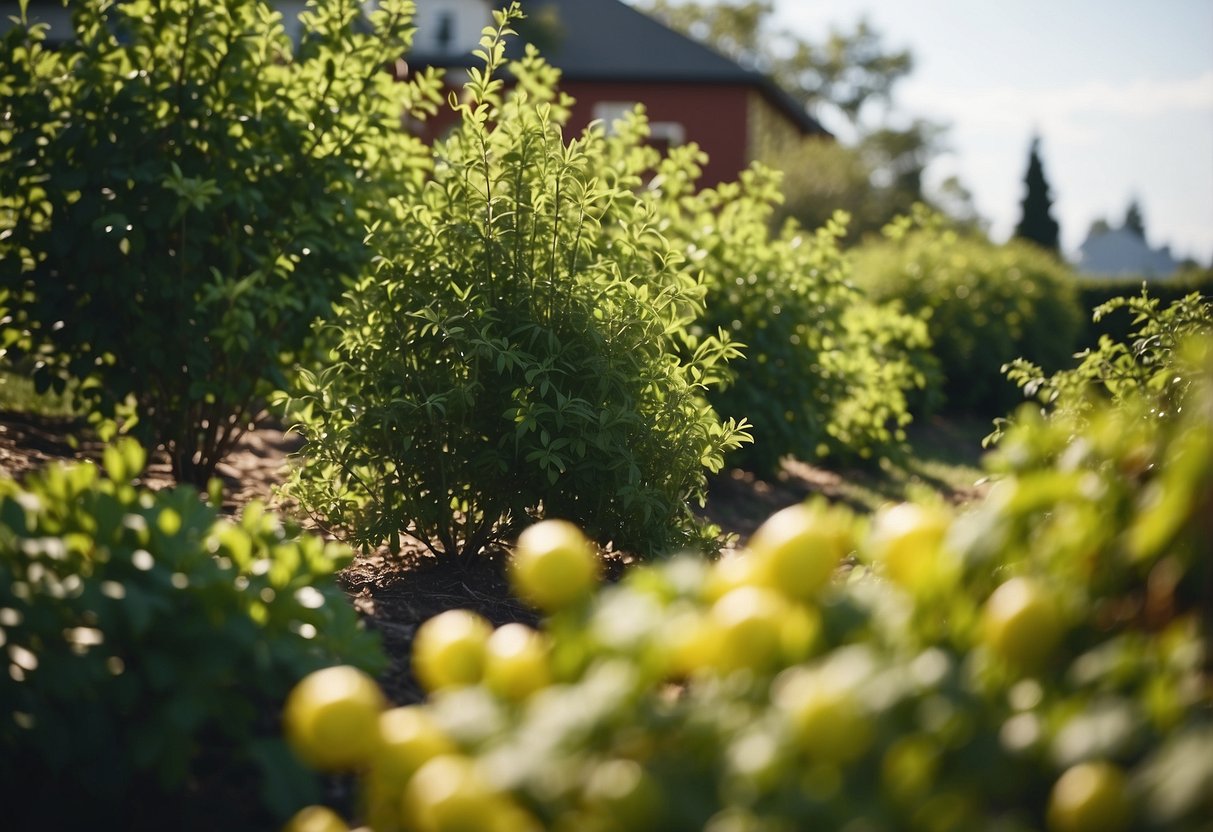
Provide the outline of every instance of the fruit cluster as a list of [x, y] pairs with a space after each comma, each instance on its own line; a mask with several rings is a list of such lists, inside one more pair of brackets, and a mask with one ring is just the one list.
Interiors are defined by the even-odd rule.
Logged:
[[[806, 829], [1049, 832], [1207, 831], [1213, 814], [1213, 674], [1208, 648], [1213, 618], [1213, 339], [1179, 347], [1193, 373], [1163, 417], [1156, 399], [1144, 393], [1083, 410], [1021, 411], [987, 461], [996, 479], [985, 499], [964, 510], [927, 502], [887, 506], [866, 519], [819, 500], [783, 509], [756, 531], [745, 550], [712, 563], [688, 556], [634, 569], [595, 593], [596, 553], [575, 526], [546, 519], [521, 534], [510, 567], [514, 590], [548, 615], [542, 632], [511, 625], [496, 630], [466, 610], [446, 612], [422, 624], [414, 641], [414, 665], [431, 698], [425, 704], [387, 710], [372, 680], [341, 667], [304, 680], [286, 707], [287, 738], [301, 757], [323, 768], [357, 771], [363, 785], [362, 818], [378, 832], [686, 830], [777, 832]], [[313, 806], [295, 818], [294, 832], [345, 827], [333, 813]]]
[[[1211, 492], [1207, 468], [1189, 464], [1184, 501], [1168, 504], [1182, 516], [1162, 550], [1138, 552], [1156, 612], [1148, 612], [1115, 584], [1072, 580], [1092, 554], [1067, 555], [1079, 538], [1133, 539], [1161, 497], [1102, 511], [1093, 521], [1072, 518], [1070, 535], [1032, 540], [1030, 518], [1048, 502], [1051, 512], [1070, 512], [1083, 495], [1032, 494], [1025, 473], [1007, 478], [981, 506], [962, 514], [946, 506], [902, 504], [865, 519], [819, 501], [793, 506], [769, 518], [741, 553], [710, 563], [688, 556], [634, 570], [595, 593], [595, 553], [575, 527], [556, 520], [534, 525], [519, 539], [511, 574], [515, 590], [548, 614], [543, 632], [512, 624], [495, 630], [472, 612], [453, 610], [424, 622], [413, 645], [416, 673], [431, 695], [428, 703], [387, 709], [372, 679], [339, 667], [308, 678], [297, 688], [286, 709], [287, 737], [302, 757], [319, 767], [361, 773], [363, 820], [375, 830], [738, 830], [849, 829], [1110, 831], [1132, 829], [1198, 830], [1213, 810], [1213, 721], [1200, 613], [1183, 602], [1189, 547], [1182, 529]], [[342, 829], [346, 823], [327, 809], [311, 806], [295, 818], [293, 830]], [[1210, 450], [1208, 438], [1188, 432], [1183, 455]]]

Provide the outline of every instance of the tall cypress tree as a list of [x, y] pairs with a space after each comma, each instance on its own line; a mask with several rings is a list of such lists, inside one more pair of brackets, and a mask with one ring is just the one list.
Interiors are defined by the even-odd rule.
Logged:
[[1027, 171], [1025, 176], [1026, 194], [1021, 203], [1022, 209], [1022, 217], [1015, 230], [1015, 237], [1031, 241], [1043, 248], [1055, 253], [1059, 253], [1059, 223], [1050, 215], [1052, 200], [1039, 153], [1040, 137], [1034, 137], [1031, 145]]
[[1145, 236], [1144, 221], [1138, 200], [1135, 197], [1130, 203], [1127, 209], [1123, 223], [1123, 227], [1127, 230], [1131, 231], [1144, 240]]

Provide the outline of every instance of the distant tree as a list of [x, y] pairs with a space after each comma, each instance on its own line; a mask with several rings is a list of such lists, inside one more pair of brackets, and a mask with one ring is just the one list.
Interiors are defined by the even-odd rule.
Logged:
[[1102, 217], [1093, 221], [1088, 230], [1087, 237], [1090, 238], [1100, 236], [1110, 231], [1111, 227], [1107, 219]]
[[743, 0], [739, 2], [711, 2], [707, 0], [636, 0], [636, 4], [673, 28], [699, 40], [746, 66], [765, 73], [817, 117], [829, 117], [855, 134], [852, 143], [825, 143], [811, 138], [780, 153], [779, 157], [761, 160], [785, 172], [783, 189], [786, 201], [775, 220], [792, 216], [808, 227], [819, 227], [839, 208], [852, 215], [850, 230], [853, 239], [878, 229], [919, 202], [928, 202], [922, 183], [925, 167], [940, 149], [941, 126], [918, 119], [898, 128], [864, 116], [877, 104], [883, 104], [887, 115], [896, 83], [910, 72], [914, 63], [909, 51], [889, 49], [868, 21], [860, 19], [852, 29], [833, 29], [823, 42], [812, 42], [772, 23], [774, 4], [769, 0]]
[[674, 28], [708, 44], [737, 62], [769, 74], [778, 84], [812, 111], [834, 109], [854, 125], [868, 102], [879, 101], [889, 104], [894, 84], [910, 72], [914, 63], [910, 52], [887, 49], [878, 32], [863, 18], [851, 30], [833, 29], [824, 43], [810, 43], [793, 32], [773, 28], [770, 21], [775, 7], [771, 0], [748, 0], [739, 3], [699, 2], [692, 0], [639, 0], [638, 4]]
[[1034, 137], [1031, 145], [1028, 166], [1024, 181], [1026, 186], [1026, 192], [1022, 204], [1022, 214], [1021, 219], [1015, 230], [1014, 236], [1034, 243], [1047, 250], [1055, 253], [1059, 253], [1059, 224], [1051, 215], [1052, 199], [1039, 153], [1040, 137]]
[[1131, 231], [1144, 240], [1145, 236], [1144, 221], [1138, 200], [1135, 197], [1128, 205], [1122, 225], [1124, 229]]
[[982, 237], [988, 229], [985, 220], [980, 216], [972, 193], [957, 176], [952, 175], [937, 185], [932, 196], [932, 201], [946, 216], [952, 220], [957, 228]]

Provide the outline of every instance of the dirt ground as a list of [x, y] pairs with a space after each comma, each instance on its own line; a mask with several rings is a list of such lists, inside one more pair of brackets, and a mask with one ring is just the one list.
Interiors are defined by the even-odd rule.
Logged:
[[[357, 556], [339, 577], [367, 626], [380, 633], [391, 664], [381, 680], [391, 700], [401, 704], [419, 700], [423, 696], [409, 669], [409, 653], [413, 635], [421, 622], [446, 609], [462, 607], [476, 610], [498, 625], [510, 621], [536, 622], [535, 613], [510, 595], [504, 575], [504, 553], [488, 553], [471, 566], [462, 569], [417, 550], [394, 557], [381, 552]], [[712, 478], [702, 515], [742, 543], [770, 514], [818, 492], [834, 499], [841, 498], [844, 476], [800, 463], [787, 466], [776, 481], [767, 481], [741, 470], [726, 470]], [[289, 467], [289, 456], [300, 448], [299, 438], [271, 423], [246, 434], [234, 453], [217, 469], [225, 484], [224, 512], [237, 513], [254, 498], [282, 511], [291, 509], [276, 491]], [[31, 471], [58, 460], [98, 457], [101, 446], [95, 442], [74, 443], [68, 438], [76, 426], [66, 421], [0, 412], [0, 475], [20, 479]], [[143, 480], [154, 489], [173, 485], [166, 460], [153, 460]]]

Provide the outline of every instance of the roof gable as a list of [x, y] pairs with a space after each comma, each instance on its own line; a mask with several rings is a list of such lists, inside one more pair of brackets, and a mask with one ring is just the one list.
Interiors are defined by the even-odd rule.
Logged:
[[690, 81], [752, 83], [756, 75], [709, 47], [678, 32], [619, 0], [531, 0], [524, 4], [525, 13], [539, 20], [555, 11], [560, 30], [545, 57], [567, 77], [577, 80], [603, 80]]
[[[620, 0], [524, 0], [523, 9], [528, 19], [518, 29], [525, 33], [532, 23], [541, 31], [542, 56], [570, 81], [602, 81], [648, 83], [740, 84], [756, 89], [805, 134], [828, 134], [799, 102], [762, 73], [744, 67], [706, 45], [686, 36]], [[414, 52], [409, 62], [453, 67], [450, 55], [438, 56]], [[509, 43], [506, 53], [518, 58], [522, 52], [521, 38]]]

